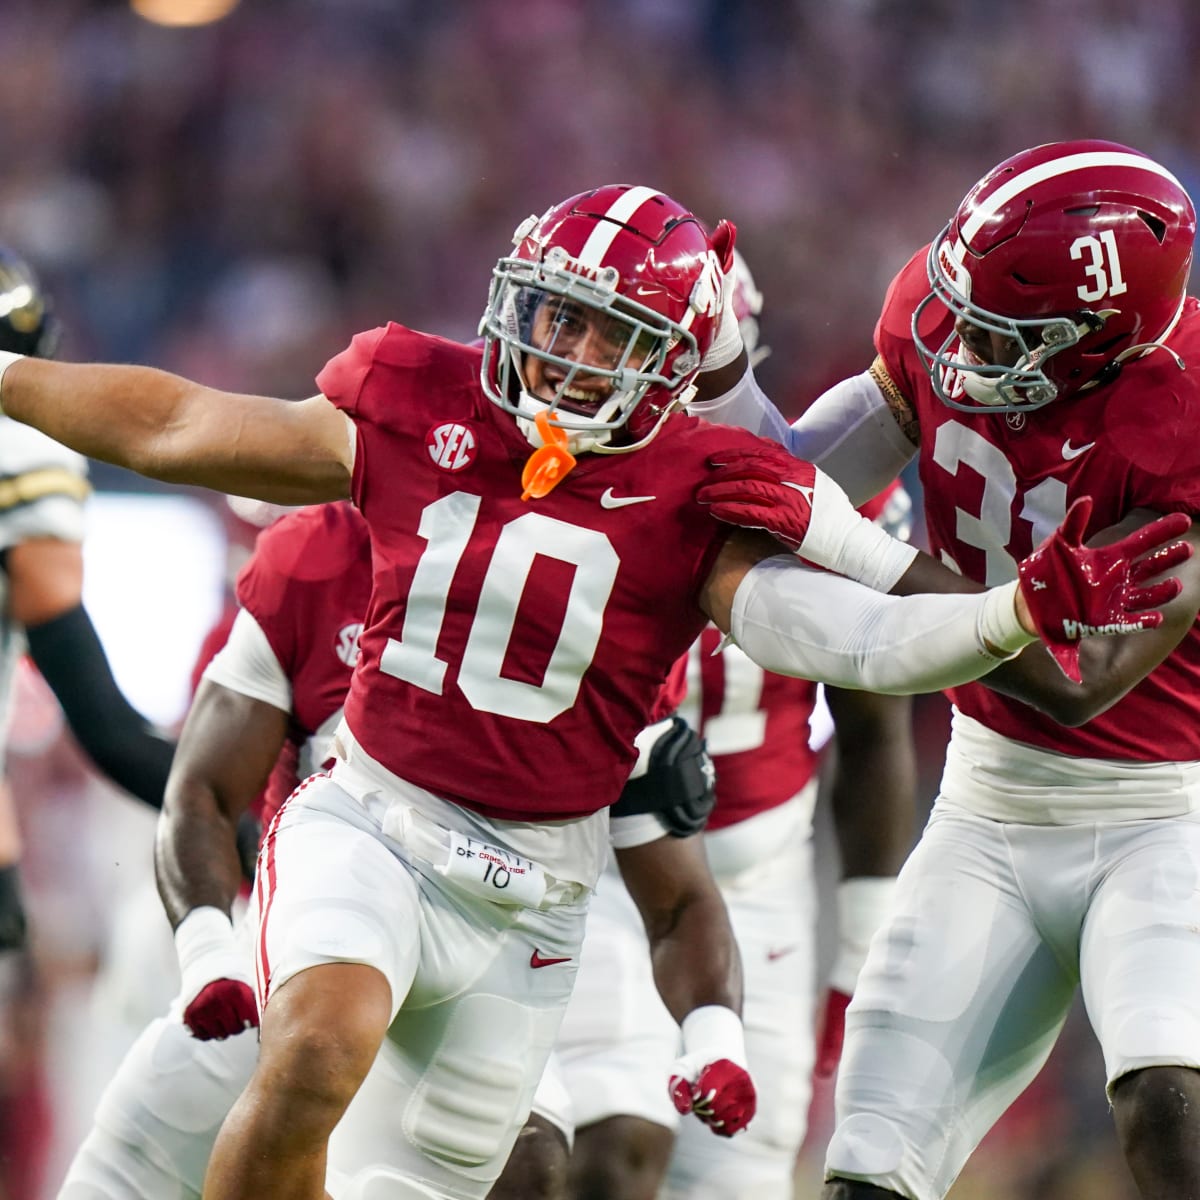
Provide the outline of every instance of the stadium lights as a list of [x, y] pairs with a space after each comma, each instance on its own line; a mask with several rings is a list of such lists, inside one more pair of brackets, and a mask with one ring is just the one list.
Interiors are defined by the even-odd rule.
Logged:
[[147, 21], [164, 26], [183, 27], [201, 26], [222, 19], [236, 8], [241, 0], [130, 0], [130, 6], [133, 12]]

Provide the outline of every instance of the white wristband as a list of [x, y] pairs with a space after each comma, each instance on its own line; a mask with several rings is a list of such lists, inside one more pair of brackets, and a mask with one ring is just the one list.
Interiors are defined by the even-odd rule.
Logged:
[[[6, 371], [13, 363], [27, 356], [7, 351], [0, 351], [0, 395], [2, 395], [3, 378]], [[4, 411], [0, 408], [0, 414]]]
[[175, 930], [174, 940], [182, 977], [181, 995], [186, 1005], [207, 984], [216, 979], [229, 978], [251, 983], [250, 973], [237, 943], [230, 918], [216, 906], [201, 906], [191, 910]]
[[1013, 581], [1007, 584], [989, 589], [979, 613], [977, 628], [985, 651], [1005, 660], [1014, 656], [1026, 646], [1038, 640], [1037, 636], [1026, 631], [1020, 623], [1016, 613], [1015, 598], [1019, 582]]
[[706, 1005], [693, 1010], [685, 1017], [681, 1025], [683, 1053], [686, 1058], [698, 1064], [705, 1064], [721, 1059], [727, 1059], [745, 1070], [747, 1065], [743, 1024], [741, 1018], [731, 1009], [718, 1005]]
[[854, 508], [845, 493], [833, 479], [818, 469], [813, 491], [811, 520], [798, 554], [809, 562], [861, 583], [875, 591], [887, 593], [911, 566], [918, 553], [917, 547], [897, 540]]
[[829, 986], [848, 995], [852, 995], [874, 933], [882, 923], [890, 906], [896, 887], [895, 876], [853, 877], [839, 883], [836, 892], [839, 940], [837, 954], [829, 975]]

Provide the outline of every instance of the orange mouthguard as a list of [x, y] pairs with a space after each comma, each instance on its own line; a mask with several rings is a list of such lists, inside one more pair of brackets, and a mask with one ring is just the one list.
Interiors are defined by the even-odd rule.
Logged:
[[557, 425], [548, 410], [541, 410], [534, 416], [535, 424], [544, 444], [533, 452], [523, 468], [521, 482], [523, 487], [522, 500], [541, 498], [547, 495], [576, 464], [576, 458], [567, 450], [568, 434]]

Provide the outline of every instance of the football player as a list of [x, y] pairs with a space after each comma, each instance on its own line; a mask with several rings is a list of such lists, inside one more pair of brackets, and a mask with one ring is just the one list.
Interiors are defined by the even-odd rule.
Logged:
[[[153, 1019], [123, 1061], [100, 1101], [91, 1130], [71, 1164], [59, 1194], [65, 1200], [166, 1200], [200, 1193], [211, 1146], [222, 1121], [251, 1075], [257, 1052], [253, 951], [248, 932], [229, 923], [243, 864], [244, 817], [253, 808], [268, 823], [297, 783], [326, 762], [358, 653], [358, 639], [371, 588], [370, 546], [363, 518], [346, 502], [295, 511], [263, 534], [237, 580], [235, 612], [206, 664], [178, 746], [162, 819], [157, 857], [163, 898], [176, 933], [183, 983], [169, 1014]], [[614, 807], [611, 836], [642, 897], [656, 952], [667, 954], [669, 940], [719, 913], [720, 898], [696, 848], [679, 846], [667, 833], [680, 837], [702, 823], [712, 803], [711, 775], [697, 735], [665, 719], [639, 736], [638, 795]], [[539, 1084], [531, 1115], [490, 1199], [552, 1200], [563, 1195], [573, 1121], [564, 1086], [552, 1069]], [[676, 707], [678, 690], [672, 681], [658, 704], [663, 711]]]
[[[1187, 555], [1182, 514], [1099, 550], [1076, 544], [1081, 508], [1023, 566], [1023, 579], [977, 595], [885, 596], [887, 590], [958, 586], [954, 573], [861, 519], [828, 477], [750, 433], [710, 425], [679, 412], [719, 328], [734, 231], [725, 221], [710, 232], [681, 204], [648, 187], [608, 186], [578, 195], [522, 223], [494, 270], [481, 351], [393, 324], [360, 335], [318, 375], [319, 395], [299, 402], [217, 391], [148, 367], [61, 364], [0, 355], [0, 405], [76, 449], [161, 478], [287, 504], [354, 498], [372, 537], [373, 587], [331, 768], [296, 791], [271, 825], [258, 860], [255, 955], [262, 1038], [253, 1077], [221, 1128], [204, 1183], [209, 1196], [323, 1195], [332, 1129], [356, 1101], [386, 1035], [396, 1051], [365, 1102], [379, 1135], [372, 1166], [351, 1179], [340, 1200], [369, 1196], [485, 1196], [524, 1122], [572, 987], [588, 900], [607, 854], [607, 808], [621, 793], [662, 679], [711, 618], [765, 668], [891, 691], [936, 688], [976, 678], [1040, 635], [1056, 642], [1154, 627], [1177, 581], [1145, 582]], [[736, 1081], [745, 1076], [737, 966], [718, 922], [698, 931], [690, 991], [661, 971], [690, 1065], [677, 1090], [702, 1118], [729, 1133], [748, 1116]], [[814, 567], [759, 534], [732, 532], [724, 521], [778, 502], [778, 472], [786, 471], [790, 542]]]
[[[1199, 570], [1190, 562], [1160, 627], [1144, 639], [1087, 643], [1063, 655], [1032, 647], [981, 682], [956, 687], [947, 764], [931, 821], [902, 874], [890, 921], [873, 945], [847, 1018], [846, 1049], [837, 1092], [838, 1124], [828, 1149], [826, 1200], [944, 1197], [980, 1139], [1044, 1064], [1079, 989], [1103, 1053], [1115, 1129], [1143, 1197], [1200, 1195], [1200, 1019], [1194, 999], [1200, 983], [1200, 825], [1196, 821], [1200, 752]], [[887, 293], [875, 332], [876, 358], [867, 371], [830, 388], [790, 429], [767, 413], [749, 380], [717, 406], [722, 416], [774, 431], [860, 497], [917, 457], [932, 551], [978, 586], [1016, 577], [1018, 562], [1081, 496], [1094, 500], [1083, 534], [1097, 544], [1165, 512], [1195, 513], [1200, 505], [1200, 382], [1200, 305], [1186, 294], [1196, 226], [1193, 203], [1171, 171], [1135, 149], [1099, 140], [1038, 145], [999, 164], [971, 188], [944, 229], [902, 268]]]
[[[654, 1200], [654, 1196], [791, 1200], [796, 1157], [806, 1132], [812, 1075], [832, 1076], [840, 1052], [843, 1015], [871, 935], [879, 924], [915, 831], [915, 768], [910, 699], [855, 690], [824, 689], [835, 719], [837, 767], [830, 796], [845, 878], [837, 888], [839, 940], [823, 1015], [817, 1021], [816, 896], [811, 835], [821, 748], [829, 734], [829, 713], [818, 709], [818, 686], [809, 680], [765, 672], [734, 645], [717, 654], [722, 635], [710, 625], [688, 653], [688, 695], [680, 712], [705, 738], [717, 771], [717, 804], [704, 833], [706, 853], [728, 909], [743, 962], [746, 1053], [758, 1100], [756, 1118], [741, 1137], [719, 1142], [680, 1118], [665, 1085], [678, 1052], [678, 1027], [656, 996], [642, 922], [614, 870], [606, 871], [590, 907], [578, 978], [560, 1031], [558, 1055], [578, 1127], [571, 1162], [572, 1195], [589, 1200]], [[757, 326], [763, 300], [743, 257], [735, 253], [730, 304], [752, 363], [766, 357]], [[898, 482], [861, 510], [903, 539], [911, 526], [911, 499]]]

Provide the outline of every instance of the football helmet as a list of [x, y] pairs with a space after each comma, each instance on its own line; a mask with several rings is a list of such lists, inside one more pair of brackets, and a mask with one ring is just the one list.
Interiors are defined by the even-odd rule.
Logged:
[[[1158, 162], [1119, 143], [1087, 140], [1048, 144], [1026, 150], [998, 165], [971, 189], [951, 220], [930, 246], [926, 265], [933, 291], [915, 310], [912, 321], [914, 343], [939, 397], [952, 408], [970, 412], [1028, 411], [1109, 382], [1130, 357], [1162, 346], [1181, 314], [1191, 264], [1196, 223], [1194, 206], [1180, 182]], [[950, 310], [956, 326], [937, 351], [926, 345], [919, 333], [922, 315], [936, 300]], [[1003, 338], [1006, 362], [987, 361], [975, 348], [994, 346]]]
[[522, 223], [513, 235], [514, 253], [498, 260], [480, 330], [484, 343], [480, 382], [489, 399], [514, 416], [533, 446], [544, 443], [533, 418], [544, 410], [567, 436], [569, 450], [617, 453], [635, 449], [649, 442], [668, 415], [690, 399], [694, 377], [719, 325], [726, 273], [732, 264], [734, 226], [723, 220], [711, 232], [686, 208], [653, 188], [610, 185], [577, 195]]
[[59, 326], [48, 299], [32, 269], [18, 255], [0, 245], [0, 350], [48, 359], [53, 356], [59, 339]]

